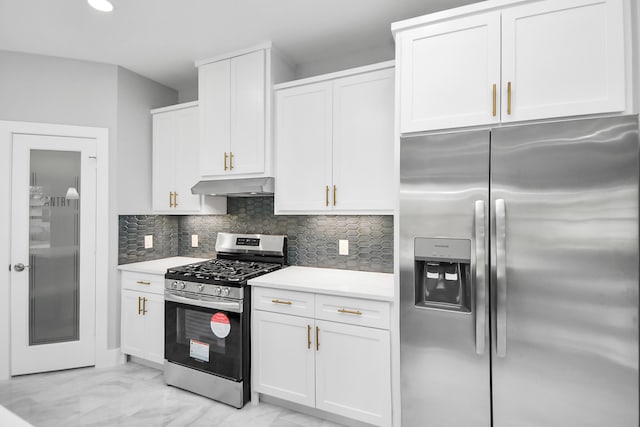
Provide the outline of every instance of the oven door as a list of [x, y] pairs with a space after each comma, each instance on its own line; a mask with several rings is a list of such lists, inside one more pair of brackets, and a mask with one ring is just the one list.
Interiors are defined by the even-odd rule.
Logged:
[[165, 293], [165, 359], [171, 362], [236, 381], [243, 381], [243, 347], [249, 344], [244, 339], [243, 329], [247, 327], [243, 314], [243, 305], [241, 301], [237, 301], [203, 297], [199, 295], [195, 298], [188, 297], [183, 294]]

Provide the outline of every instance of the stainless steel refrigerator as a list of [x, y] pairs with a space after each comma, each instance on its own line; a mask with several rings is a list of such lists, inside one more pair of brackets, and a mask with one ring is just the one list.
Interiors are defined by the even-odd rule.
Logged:
[[405, 137], [400, 142], [400, 311], [402, 427], [638, 427], [639, 383], [638, 379], [639, 249], [639, 152], [637, 116], [618, 116]]

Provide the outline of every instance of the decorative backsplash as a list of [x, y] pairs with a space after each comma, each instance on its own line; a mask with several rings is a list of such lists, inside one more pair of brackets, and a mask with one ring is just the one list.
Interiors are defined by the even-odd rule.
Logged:
[[[119, 218], [119, 242], [118, 263], [121, 264], [158, 259], [178, 255], [178, 244], [179, 222], [180, 217], [176, 216], [160, 215], [121, 215]], [[144, 235], [153, 235], [153, 248], [145, 249], [144, 244]]]
[[[178, 255], [209, 258], [215, 257], [215, 244], [217, 232], [257, 233], [262, 234], [284, 234], [288, 236], [288, 264], [295, 265], [382, 272], [393, 272], [393, 217], [389, 215], [365, 216], [310, 215], [273, 215], [273, 197], [256, 197], [252, 198], [228, 198], [228, 215], [192, 216], [120, 216], [119, 260], [121, 264]], [[349, 256], [338, 255], [338, 239], [349, 239]], [[144, 249], [144, 234], [154, 234], [154, 249]], [[195, 248], [191, 247], [192, 234], [198, 234], [199, 246]], [[166, 239], [171, 241], [159, 245], [159, 241]]]

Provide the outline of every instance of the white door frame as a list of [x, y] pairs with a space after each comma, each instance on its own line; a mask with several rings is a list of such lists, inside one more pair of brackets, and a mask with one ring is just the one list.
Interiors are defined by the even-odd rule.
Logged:
[[8, 379], [10, 375], [10, 278], [9, 267], [11, 263], [11, 206], [12, 144], [13, 134], [53, 135], [57, 136], [91, 138], [96, 140], [97, 153], [96, 238], [96, 293], [95, 320], [96, 366], [105, 366], [113, 359], [108, 348], [108, 272], [109, 236], [111, 232], [109, 228], [109, 140], [108, 129], [65, 125], [8, 121], [0, 121], [0, 193], [5, 201], [4, 207], [0, 207], [0, 241], [0, 380]]

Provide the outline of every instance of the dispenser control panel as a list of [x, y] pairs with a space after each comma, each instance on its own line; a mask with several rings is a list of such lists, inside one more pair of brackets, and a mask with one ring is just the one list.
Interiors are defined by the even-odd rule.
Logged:
[[425, 238], [415, 238], [415, 258], [422, 260], [448, 260], [452, 262], [464, 262], [469, 263], [471, 256], [471, 241], [466, 239]]
[[414, 250], [415, 300], [416, 307], [441, 309], [462, 312], [471, 312], [470, 288], [471, 284], [471, 241], [464, 239], [426, 238], [416, 238]]

